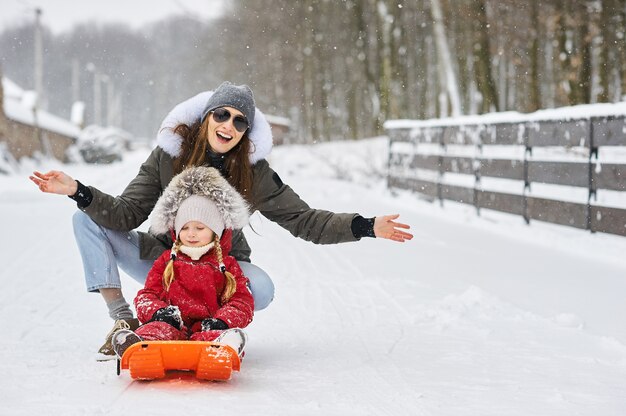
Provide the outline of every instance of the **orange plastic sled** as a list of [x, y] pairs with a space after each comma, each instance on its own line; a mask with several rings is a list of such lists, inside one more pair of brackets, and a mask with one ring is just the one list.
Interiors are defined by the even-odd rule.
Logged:
[[226, 345], [212, 342], [200, 341], [143, 341], [132, 345], [124, 353], [117, 366], [117, 372], [119, 376], [121, 369], [128, 369], [133, 379], [150, 380], [164, 378], [167, 370], [188, 371], [193, 371], [198, 379], [209, 380], [229, 380], [233, 371], [240, 371], [240, 360], [234, 349]]

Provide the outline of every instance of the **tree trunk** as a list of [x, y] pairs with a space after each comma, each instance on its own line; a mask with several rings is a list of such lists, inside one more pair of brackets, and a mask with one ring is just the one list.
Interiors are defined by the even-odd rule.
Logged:
[[[581, 10], [581, 15], [587, 17], [580, 23], [580, 68], [578, 72], [579, 76], [578, 87], [578, 98], [577, 103], [586, 104], [591, 102], [592, 86], [592, 56], [593, 34], [590, 27], [592, 25], [593, 17], [590, 13], [585, 13], [585, 10]], [[586, 6], [582, 3], [579, 7], [582, 9]]]
[[[619, 49], [619, 57], [620, 55], [618, 70], [618, 86], [622, 87], [617, 94], [616, 102], [622, 99], [622, 94], [626, 94], [626, 48], [624, 39], [622, 36], [621, 42], [621, 46]], [[626, 34], [626, 1], [621, 1], [620, 6], [620, 10], [616, 12], [620, 17], [619, 29], [621, 33]]]
[[458, 90], [458, 85], [451, 58], [444, 27], [442, 10], [439, 0], [431, 0], [431, 11], [433, 19], [434, 35], [435, 41], [437, 48], [437, 56], [442, 69], [439, 76], [446, 80], [442, 83], [446, 86], [442, 93], [447, 92], [447, 97], [450, 101], [451, 116], [459, 116], [461, 113], [461, 102]]
[[483, 97], [483, 112], [498, 111], [499, 107], [495, 81], [492, 73], [490, 44], [489, 31], [489, 25], [486, 12], [486, 4], [484, 0], [472, 0], [473, 10], [473, 15], [475, 19], [476, 37], [477, 46], [474, 49], [476, 65], [476, 79], [479, 90]]
[[602, 39], [599, 57], [599, 83], [600, 91], [597, 98], [598, 102], [606, 102], [619, 101], [619, 97], [620, 72], [624, 64], [624, 54], [626, 47], [624, 43], [624, 39], [617, 36], [618, 33], [624, 33], [623, 14], [626, 9], [626, 3], [622, 0], [602, 0], [602, 11], [599, 25], [601, 32]]
[[391, 100], [391, 83], [392, 85], [391, 74], [391, 26], [388, 20], [389, 17], [387, 8], [384, 1], [379, 0], [377, 14], [377, 33], [381, 34], [378, 45], [378, 49], [379, 57], [378, 61], [380, 66], [379, 73], [379, 90], [380, 110], [376, 118], [376, 134], [382, 132], [382, 125], [387, 118], [390, 112]]
[[[560, 0], [558, 3], [557, 16], [557, 27], [556, 27], [558, 43], [558, 58], [560, 62], [559, 75], [556, 79], [557, 87], [557, 105], [571, 105], [575, 103], [575, 91], [576, 85], [572, 82], [575, 78], [575, 72], [572, 68], [572, 50], [570, 45], [572, 41], [569, 37], [568, 33], [570, 29], [567, 22], [568, 16], [568, 11], [571, 9], [569, 0]], [[574, 90], [572, 88], [573, 84]]]
[[541, 78], [542, 78], [539, 67], [541, 56], [539, 33], [540, 24], [539, 17], [539, 0], [531, 0], [531, 37], [530, 60], [530, 97], [529, 110], [532, 112], [542, 108], [541, 95]]
[[365, 76], [365, 89], [366, 93], [364, 97], [364, 106], [370, 108], [370, 113], [373, 117], [371, 127], [365, 130], [371, 131], [370, 129], [376, 130], [377, 121], [376, 119], [378, 111], [376, 103], [378, 92], [374, 73], [372, 69], [369, 47], [369, 41], [368, 28], [366, 18], [368, 12], [363, 8], [369, 3], [366, 1], [356, 1], [354, 4], [354, 15], [356, 20], [357, 36], [356, 48], [357, 52], [356, 54], [357, 60], [362, 62], [362, 71]]

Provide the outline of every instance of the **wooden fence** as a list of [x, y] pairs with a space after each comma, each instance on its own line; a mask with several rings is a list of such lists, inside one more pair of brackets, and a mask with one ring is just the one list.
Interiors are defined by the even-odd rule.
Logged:
[[[410, 189], [434, 199], [455, 201], [474, 205], [479, 213], [481, 209], [490, 209], [523, 216], [526, 221], [538, 220], [590, 230], [626, 236], [626, 205], [618, 207], [604, 206], [597, 203], [596, 198], [598, 190], [609, 190], [619, 197], [626, 191], [626, 163], [603, 163], [597, 153], [609, 149], [626, 152], [626, 115], [613, 115], [570, 120], [527, 120], [486, 123], [476, 122], [480, 117], [472, 119], [467, 123], [444, 124], [387, 122], [385, 126], [390, 142], [388, 187], [393, 188]], [[532, 183], [539, 183], [573, 187], [584, 194], [583, 201], [573, 202], [566, 198], [533, 196]], [[520, 184], [518, 192], [507, 190], [487, 190], [482, 184], [483, 178], [501, 178]], [[520, 156], [506, 158], [487, 156], [484, 149], [520, 148]], [[566, 156], [578, 152], [580, 157], [549, 158], [540, 161], [532, 153], [541, 151], [554, 150]], [[462, 183], [451, 183], [444, 178], [449, 173], [468, 179]]]

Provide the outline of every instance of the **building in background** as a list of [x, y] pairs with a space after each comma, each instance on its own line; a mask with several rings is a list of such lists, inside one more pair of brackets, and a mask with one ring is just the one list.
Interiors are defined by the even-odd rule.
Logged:
[[[34, 91], [25, 90], [6, 77], [2, 77], [0, 88], [0, 146], [8, 152], [14, 160], [18, 161], [22, 158], [43, 157], [51, 157], [64, 162], [82, 160], [88, 163], [109, 163], [121, 159], [124, 151], [129, 149], [136, 140], [128, 133], [118, 128], [91, 125], [84, 128], [77, 124], [82, 118], [74, 117], [74, 121], [67, 120], [43, 110], [35, 110], [36, 97]], [[290, 120], [283, 117], [265, 115], [271, 127], [275, 146], [290, 143]]]
[[273, 144], [275, 145], [290, 144], [290, 129], [291, 123], [289, 119], [287, 118], [276, 116], [266, 114], [265, 116], [271, 128], [273, 139]]
[[64, 162], [68, 161], [69, 156], [67, 152], [68, 148], [76, 142], [81, 130], [78, 126], [69, 121], [42, 110], [35, 110], [36, 98], [33, 91], [24, 90], [6, 77], [1, 77], [0, 90], [0, 143], [4, 143], [8, 150], [16, 160], [26, 157], [42, 156], [55, 158]]

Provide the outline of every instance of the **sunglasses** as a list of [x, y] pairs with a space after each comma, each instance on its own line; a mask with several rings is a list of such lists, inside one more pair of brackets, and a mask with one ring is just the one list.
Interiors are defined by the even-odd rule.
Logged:
[[[228, 121], [231, 117], [231, 113], [227, 109], [223, 108], [218, 108], [212, 111], [212, 115], [215, 122], [219, 123], [223, 123]], [[247, 120], [244, 116], [240, 115], [236, 115], [233, 119], [233, 124], [236, 130], [243, 133], [248, 129], [249, 125]]]

